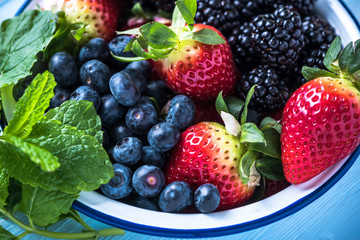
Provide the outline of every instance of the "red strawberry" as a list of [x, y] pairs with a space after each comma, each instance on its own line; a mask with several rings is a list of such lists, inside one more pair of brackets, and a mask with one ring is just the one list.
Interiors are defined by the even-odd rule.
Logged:
[[[136, 36], [135, 40], [132, 44], [132, 50], [138, 57], [132, 59], [118, 58], [123, 61], [150, 59], [154, 59], [154, 66], [159, 75], [173, 91], [179, 94], [187, 95], [196, 101], [203, 101], [215, 100], [219, 92], [222, 90], [224, 95], [229, 95], [234, 92], [239, 74], [234, 63], [230, 47], [225, 38], [220, 32], [211, 26], [200, 24], [193, 24], [196, 7], [191, 4], [196, 4], [196, 1], [187, 1], [183, 3], [186, 8], [181, 8], [175, 7], [173, 15], [172, 25], [168, 27], [163, 24], [156, 22], [147, 23], [139, 28], [122, 32], [121, 34], [131, 34]], [[186, 17], [182, 18], [181, 14]], [[190, 17], [189, 13], [193, 13]]]
[[82, 40], [80, 41], [84, 43], [88, 41], [92, 38], [99, 37], [103, 38], [108, 41], [109, 41], [114, 37], [120, 12], [121, 6], [121, 1], [115, 0], [65, 0], [61, 1], [46, 0], [44, 3], [44, 10], [51, 10], [55, 12], [60, 11], [64, 11], [66, 15], [69, 22], [82, 22], [86, 25]]
[[359, 144], [360, 126], [360, 93], [358, 89], [356, 74], [360, 69], [360, 41], [355, 42], [355, 48], [352, 43], [346, 46], [344, 50], [340, 53], [341, 47], [341, 40], [338, 38], [334, 40], [324, 61], [326, 66], [331, 72], [304, 67], [303, 72], [304, 76], [308, 79], [313, 79], [294, 92], [285, 107], [283, 117], [283, 123], [281, 135], [282, 161], [285, 176], [288, 181], [294, 184], [302, 183], [314, 177], [335, 163], [341, 160], [353, 152]]
[[204, 122], [194, 125], [183, 132], [177, 145], [172, 152], [168, 161], [168, 167], [164, 170], [167, 184], [175, 181], [182, 180], [187, 182], [195, 189], [204, 183], [211, 183], [215, 185], [221, 194], [221, 201], [218, 209], [227, 209], [238, 206], [248, 200], [254, 192], [255, 186], [242, 184], [239, 172], [239, 162], [245, 150], [243, 144], [241, 144], [238, 138], [230, 134], [226, 131], [225, 127], [217, 123]]
[[[196, 101], [203, 101], [214, 100], [222, 89], [224, 95], [230, 95], [233, 93], [238, 77], [236, 73], [230, 46], [227, 42], [222, 44], [214, 45], [204, 44], [191, 39], [185, 40], [179, 43], [179, 47], [165, 59], [161, 59], [155, 62], [155, 67], [160, 76], [174, 92], [187, 95]], [[203, 29], [210, 29], [218, 33], [221, 37], [225, 39], [221, 33], [211, 26], [200, 24], [196, 24], [193, 31], [199, 31]]]

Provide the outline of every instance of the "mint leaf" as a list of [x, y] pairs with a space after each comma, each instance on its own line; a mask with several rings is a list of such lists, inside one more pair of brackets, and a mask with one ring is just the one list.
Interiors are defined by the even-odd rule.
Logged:
[[253, 123], [249, 122], [242, 125], [241, 126], [241, 131], [240, 142], [245, 143], [262, 143], [267, 144], [263, 132], [260, 131], [257, 126]]
[[40, 166], [40, 168], [44, 171], [51, 172], [56, 170], [60, 165], [60, 164], [57, 157], [52, 155], [49, 151], [41, 147], [31, 143], [27, 142], [23, 139], [13, 136], [6, 136], [6, 141], [14, 145], [15, 146], [24, 153], [28, 155], [29, 159], [36, 164]]
[[270, 156], [276, 158], [281, 159], [281, 151], [280, 134], [278, 131], [273, 128], [269, 128], [262, 130], [266, 143], [267, 144], [260, 142], [256, 143], [250, 143], [249, 146], [252, 150], [260, 152], [268, 156]]
[[58, 221], [61, 215], [69, 212], [73, 202], [78, 198], [78, 194], [69, 194], [59, 191], [50, 191], [37, 187], [32, 187], [28, 185], [23, 185], [22, 190], [22, 199], [19, 205], [19, 210], [31, 219], [36, 226], [44, 227], [54, 223]]
[[92, 103], [88, 101], [82, 100], [79, 101], [71, 100], [66, 101], [59, 107], [50, 110], [45, 114], [45, 118], [59, 121], [64, 124], [75, 127], [79, 130], [83, 131], [88, 135], [95, 137], [101, 144], [102, 142], [102, 135], [101, 126], [102, 128], [101, 120], [96, 111]]
[[5, 169], [0, 169], [0, 208], [4, 207], [6, 204], [6, 200], [9, 194], [8, 190], [9, 182], [9, 177]]
[[268, 179], [276, 181], [285, 179], [284, 173], [283, 171], [281, 159], [268, 156], [263, 156], [263, 157], [257, 160], [255, 165], [258, 172], [263, 176]]
[[38, 74], [32, 82], [30, 86], [26, 89], [24, 94], [19, 100], [16, 105], [16, 108], [12, 118], [7, 126], [4, 131], [5, 135], [9, 134], [17, 137], [24, 138], [31, 132], [33, 125], [37, 122], [42, 118], [45, 111], [49, 106], [49, 101], [54, 95], [53, 90], [56, 85], [54, 77], [50, 72], [46, 71], [42, 74]]
[[226, 39], [225, 41], [218, 33], [211, 29], [210, 29], [205, 28], [193, 33], [192, 39], [199, 42], [210, 45], [214, 45], [226, 43]]
[[1, 226], [0, 227], [0, 239], [3, 240], [17, 240], [18, 238], [8, 231]]
[[170, 28], [163, 24], [158, 22], [150, 22], [140, 27], [140, 31], [142, 35], [145, 39], [147, 44], [151, 47], [157, 49], [165, 49], [174, 47], [178, 44], [179, 40], [179, 39], [175, 32], [173, 32]]
[[9, 195], [6, 200], [6, 207], [7, 211], [11, 213], [15, 211], [16, 207], [21, 200], [22, 189], [22, 185], [20, 182], [13, 178], [9, 178], [9, 184], [8, 189]]
[[18, 80], [31, 75], [31, 69], [37, 59], [37, 54], [45, 49], [51, 40], [56, 28], [56, 23], [54, 20], [53, 13], [49, 11], [31, 10], [24, 12], [16, 17], [5, 21], [1, 24], [0, 35], [0, 88], [7, 85], [16, 84]]

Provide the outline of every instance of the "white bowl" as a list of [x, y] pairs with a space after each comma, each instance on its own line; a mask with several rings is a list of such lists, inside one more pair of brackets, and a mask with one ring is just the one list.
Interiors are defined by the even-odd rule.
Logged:
[[[322, 195], [334, 185], [345, 174], [355, 161], [360, 153], [360, 146], [348, 158], [344, 159], [331, 167], [316, 177], [303, 184], [297, 185], [292, 185], [280, 192], [266, 199], [234, 209], [206, 214], [195, 213], [183, 214], [166, 213], [143, 209], [125, 204], [108, 198], [96, 192], [82, 192], [78, 200], [74, 202], [73, 208], [86, 215], [92, 218], [107, 224], [127, 230], [146, 234], [170, 237], [210, 237], [226, 235], [242, 232], [264, 226], [281, 219], [305, 207]], [[342, 39], [344, 44], [355, 40], [360, 39], [360, 26], [354, 17], [341, 0], [318, 0], [316, 7], [318, 12], [327, 19], [329, 23], [333, 25]], [[39, 0], [29, 0], [23, 6], [18, 13], [28, 9], [35, 8]]]

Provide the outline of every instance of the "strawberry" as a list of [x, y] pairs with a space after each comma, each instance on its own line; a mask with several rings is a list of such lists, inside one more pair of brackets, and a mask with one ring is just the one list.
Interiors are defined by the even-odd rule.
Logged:
[[194, 18], [196, 11], [196, 0], [186, 1], [181, 0], [176, 3], [183, 7], [175, 7], [171, 26], [167, 27], [166, 25], [156, 22], [147, 23], [139, 28], [121, 32], [120, 34], [132, 34], [136, 36], [135, 40], [132, 44], [131, 49], [138, 57], [132, 59], [120, 58], [116, 58], [122, 61], [128, 61], [150, 59], [154, 60], [154, 66], [160, 77], [176, 93], [186, 95], [199, 102], [211, 100], [215, 100], [219, 92], [223, 91], [224, 95], [229, 95], [234, 92], [239, 74], [234, 63], [230, 47], [225, 38], [220, 32], [211, 26], [200, 24], [194, 24]]
[[99, 37], [103, 38], [109, 42], [114, 36], [117, 25], [117, 21], [119, 17], [121, 6], [121, 1], [115, 0], [61, 0], [63, 1], [45, 0], [43, 8], [46, 10], [51, 10], [55, 12], [64, 11], [66, 15], [69, 22], [82, 22], [86, 25], [84, 33], [81, 42], [84, 43], [88, 42], [92, 38]]
[[305, 78], [310, 81], [306, 83], [296, 91], [293, 94], [286, 104], [283, 115], [283, 123], [281, 135], [282, 162], [286, 179], [291, 183], [298, 184], [308, 181], [329, 167], [352, 153], [359, 144], [360, 126], [360, 95], [358, 82], [359, 80], [358, 75], [360, 68], [360, 39], [355, 43], [349, 43], [341, 52], [341, 42], [340, 38], [336, 38], [330, 47], [328, 52], [324, 60], [324, 64], [329, 71], [315, 69], [313, 68], [304, 67], [302, 71]]
[[[226, 126], [213, 122], [200, 122], [190, 127], [182, 133], [178, 142], [174, 149], [170, 152], [168, 161], [164, 171], [166, 184], [176, 181], [184, 181], [190, 184], [194, 190], [201, 185], [206, 183], [210, 183], [217, 187], [220, 193], [220, 203], [218, 209], [227, 209], [239, 206], [249, 200], [260, 180], [260, 174], [275, 180], [283, 179], [280, 156], [280, 134], [268, 124], [264, 123], [263, 129], [259, 130], [254, 123], [245, 123], [247, 115], [247, 105], [253, 93], [256, 86], [252, 88], [245, 104], [233, 99], [226, 104], [221, 95], [217, 98], [217, 110], [221, 112], [221, 116]], [[234, 115], [224, 112], [227, 109], [241, 109], [234, 106], [234, 103], [245, 107], [241, 116], [241, 126], [237, 119], [239, 114], [236, 110]]]

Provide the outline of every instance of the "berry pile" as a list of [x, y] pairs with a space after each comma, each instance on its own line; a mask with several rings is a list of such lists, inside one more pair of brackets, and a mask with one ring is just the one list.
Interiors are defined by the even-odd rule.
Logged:
[[[143, 26], [134, 25], [137, 29], [123, 32], [108, 42], [102, 38], [93, 38], [82, 46], [77, 57], [65, 52], [55, 53], [48, 62], [48, 69], [53, 73], [58, 84], [49, 108], [59, 107], [66, 100], [91, 100], [101, 119], [104, 133], [103, 144], [113, 162], [114, 178], [97, 190], [106, 196], [138, 207], [165, 212], [179, 212], [195, 210], [204, 213], [236, 207], [248, 202], [261, 183], [265, 193], [260, 199], [268, 197], [283, 189], [291, 183], [303, 182], [292, 174], [294, 165], [291, 159], [299, 157], [283, 151], [292, 147], [291, 138], [294, 125], [291, 121], [292, 107], [297, 106], [290, 94], [306, 81], [301, 74], [302, 66], [327, 68], [323, 62], [325, 55], [336, 36], [335, 30], [322, 18], [314, 14], [314, 1], [261, 1], [240, 0], [234, 1], [198, 0], [198, 12], [193, 16], [195, 24], [190, 26], [178, 17], [163, 24], [155, 21], [151, 24], [142, 19]], [[170, 11], [174, 9], [174, 1], [147, 1], [133, 0], [131, 4], [139, 3], [144, 5], [144, 9]], [[276, 119], [264, 119], [257, 125], [247, 121], [248, 107], [258, 116], [281, 116]], [[314, 83], [300, 89], [299, 96], [319, 85]], [[281, 129], [282, 114], [285, 105], [285, 122], [286, 130]], [[20, 96], [23, 85], [14, 89], [14, 96]], [[130, 29], [129, 19], [121, 19], [127, 23], [118, 29]], [[303, 166], [300, 159], [297, 171]], [[356, 144], [349, 144], [352, 150]], [[265, 166], [271, 166], [271, 172]]]

